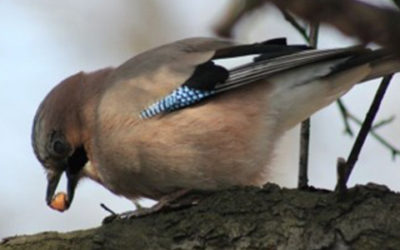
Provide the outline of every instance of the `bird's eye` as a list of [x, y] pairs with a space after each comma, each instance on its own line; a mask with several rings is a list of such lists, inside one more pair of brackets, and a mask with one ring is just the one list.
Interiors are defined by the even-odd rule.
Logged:
[[49, 147], [48, 149], [51, 154], [55, 157], [66, 157], [68, 154], [70, 150], [70, 147], [66, 140], [64, 138], [63, 134], [59, 132], [54, 131], [50, 136]]
[[54, 153], [56, 153], [58, 155], [65, 155], [68, 151], [68, 145], [67, 145], [61, 141], [59, 140], [55, 141], [54, 141], [53, 145], [52, 149], [53, 148]]

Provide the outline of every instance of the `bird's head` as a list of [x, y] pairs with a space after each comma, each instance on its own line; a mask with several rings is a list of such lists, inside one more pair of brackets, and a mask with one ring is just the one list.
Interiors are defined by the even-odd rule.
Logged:
[[80, 173], [88, 159], [82, 142], [81, 133], [81, 124], [82, 120], [80, 116], [81, 95], [80, 86], [85, 77], [83, 73], [79, 73], [64, 80], [58, 85], [48, 94], [39, 107], [35, 116], [32, 131], [32, 143], [34, 151], [38, 159], [42, 164], [46, 171], [48, 184], [47, 183], [46, 201], [48, 205], [51, 205], [57, 186], [62, 175], [65, 171], [67, 178], [67, 193], [65, 209], [68, 209], [73, 199], [76, 186], [80, 177]]
[[[109, 68], [87, 74], [82, 72], [74, 75], [64, 80], [53, 89], [45, 98], [42, 102], [37, 111], [34, 119], [32, 131], [32, 144], [35, 154], [45, 169], [47, 176], [47, 184], [46, 201], [49, 206], [60, 211], [63, 211], [69, 208], [74, 197], [75, 189], [80, 178], [84, 175], [82, 170], [88, 161], [87, 148], [85, 144], [90, 140], [88, 134], [91, 127], [89, 125], [94, 117], [95, 109], [87, 107], [93, 104], [104, 86], [105, 80], [112, 70], [113, 69]], [[67, 178], [67, 194], [65, 202], [61, 209], [55, 208], [52, 204], [58, 184], [63, 173], [65, 173]]]

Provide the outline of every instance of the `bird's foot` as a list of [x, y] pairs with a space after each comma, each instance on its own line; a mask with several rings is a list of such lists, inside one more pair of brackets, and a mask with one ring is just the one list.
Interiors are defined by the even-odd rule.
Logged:
[[179, 191], [166, 195], [161, 198], [158, 203], [153, 206], [149, 208], [139, 207], [133, 211], [129, 211], [119, 214], [112, 215], [107, 217], [103, 220], [103, 223], [108, 223], [115, 220], [124, 220], [141, 217], [153, 214], [162, 211], [167, 211], [185, 208], [198, 204], [201, 199], [208, 192], [199, 192], [188, 190], [179, 190]]

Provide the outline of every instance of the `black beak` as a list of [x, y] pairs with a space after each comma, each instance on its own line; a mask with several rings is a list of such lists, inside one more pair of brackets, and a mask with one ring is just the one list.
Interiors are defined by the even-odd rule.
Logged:
[[[77, 173], [71, 173], [70, 168], [66, 167], [65, 170], [67, 178], [67, 193], [66, 208], [67, 210], [70, 206], [74, 197], [75, 189], [77, 185], [79, 178], [79, 174]], [[49, 173], [48, 178], [48, 182], [46, 196], [46, 201], [49, 206], [51, 205], [53, 199], [59, 182], [64, 171], [58, 171], [60, 172], [55, 172]]]
[[[48, 176], [48, 183], [46, 195], [46, 201], [49, 207], [52, 201], [59, 182], [61, 178], [63, 172], [58, 172]], [[66, 208], [68, 209], [70, 206], [72, 202], [77, 184], [79, 179], [79, 175], [75, 174], [71, 174], [67, 168], [66, 172], [67, 180], [67, 193]]]
[[61, 170], [60, 172], [55, 172], [49, 173], [47, 177], [48, 181], [47, 189], [46, 194], [46, 201], [49, 206], [50, 206], [51, 203], [62, 174]]
[[80, 177], [78, 173], [71, 173], [67, 168], [66, 172], [67, 180], [67, 201], [66, 208], [68, 209], [72, 203], [72, 201], [74, 197], [75, 190]]
[[55, 192], [61, 176], [64, 171], [65, 171], [67, 178], [67, 190], [66, 209], [68, 209], [72, 203], [76, 187], [81, 176], [81, 171], [88, 160], [86, 153], [83, 147], [78, 147], [71, 156], [64, 161], [59, 162], [60, 165], [54, 169], [63, 169], [58, 172], [51, 172], [48, 176], [48, 183], [46, 197], [47, 204], [51, 205]]

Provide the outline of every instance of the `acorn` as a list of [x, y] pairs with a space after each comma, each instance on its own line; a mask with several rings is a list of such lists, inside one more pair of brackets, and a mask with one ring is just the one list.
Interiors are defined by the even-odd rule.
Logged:
[[50, 205], [51, 208], [60, 212], [62, 212], [66, 210], [67, 208], [67, 203], [68, 197], [67, 199], [67, 194], [63, 192], [58, 192], [53, 198]]

